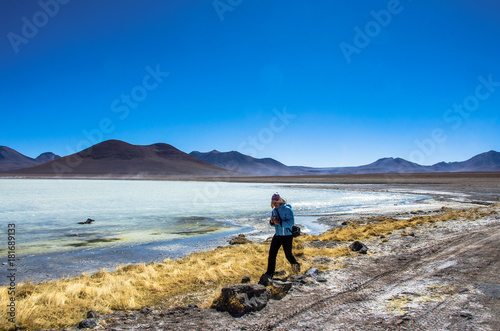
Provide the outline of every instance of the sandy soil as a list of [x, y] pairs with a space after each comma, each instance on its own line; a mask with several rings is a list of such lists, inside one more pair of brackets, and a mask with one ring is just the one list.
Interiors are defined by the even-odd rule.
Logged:
[[[208, 308], [188, 307], [167, 308], [153, 307], [133, 312], [117, 312], [101, 318], [106, 321], [97, 329], [114, 330], [500, 330], [500, 217], [497, 213], [478, 220], [469, 220], [440, 222], [420, 227], [408, 234], [399, 229], [385, 239], [375, 238], [365, 242], [369, 249], [369, 254], [354, 256], [338, 261], [329, 261], [334, 268], [321, 275], [327, 282], [311, 281], [307, 284], [294, 286], [288, 295], [280, 301], [271, 301], [262, 311], [237, 318]], [[368, 190], [404, 190], [410, 192], [433, 193], [432, 208], [424, 208], [420, 211], [395, 210], [386, 212], [399, 216], [432, 213], [434, 208], [440, 205], [467, 206], [488, 205], [498, 201], [500, 179], [497, 173], [493, 176], [434, 178], [412, 178], [390, 183], [357, 183], [357, 189]], [[344, 218], [356, 218], [360, 215], [343, 215]], [[336, 216], [324, 222], [337, 222]], [[500, 213], [500, 207], [497, 203], [495, 210]]]

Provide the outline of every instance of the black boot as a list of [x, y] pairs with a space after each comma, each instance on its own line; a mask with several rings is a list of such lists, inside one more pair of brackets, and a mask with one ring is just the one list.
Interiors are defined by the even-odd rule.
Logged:
[[272, 276], [271, 276], [267, 274], [263, 274], [260, 278], [259, 282], [257, 283], [259, 284], [268, 287], [266, 286], [272, 285]]

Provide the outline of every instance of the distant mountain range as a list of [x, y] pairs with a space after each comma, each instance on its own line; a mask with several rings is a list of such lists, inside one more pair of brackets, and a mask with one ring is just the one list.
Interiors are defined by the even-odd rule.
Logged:
[[40, 165], [9, 171], [8, 174], [34, 176], [63, 176], [67, 175], [74, 176], [109, 177], [145, 177], [206, 176], [233, 176], [242, 174], [217, 167], [202, 161], [181, 151], [170, 145], [162, 143], [153, 144], [148, 146], [134, 145], [118, 140], [109, 140], [97, 144], [80, 152], [56, 159]]
[[428, 173], [451, 172], [496, 172], [500, 171], [500, 153], [495, 151], [484, 152], [462, 162], [442, 162], [429, 166], [424, 166], [399, 158], [382, 158], [370, 164], [361, 166], [353, 167], [316, 168], [304, 167], [292, 167], [296, 169], [305, 171], [311, 174], [364, 174], [387, 173]]
[[78, 153], [62, 157], [49, 153], [44, 153], [35, 159], [31, 159], [14, 150], [4, 146], [0, 147], [0, 170], [9, 175], [58, 176], [68, 175], [114, 177], [135, 177], [139, 176], [150, 177], [205, 177], [246, 176], [250, 175], [263, 176], [321, 175], [336, 174], [416, 173], [463, 172], [500, 172], [500, 152], [491, 151], [480, 154], [462, 162], [442, 162], [429, 166], [424, 166], [399, 158], [383, 158], [367, 165], [352, 167], [342, 167], [320, 168], [301, 166], [287, 166], [271, 158], [255, 158], [235, 151], [227, 152], [220, 152], [215, 150], [205, 153], [194, 151], [189, 154], [183, 152], [168, 144], [160, 143], [145, 146], [141, 145], [133, 145], [117, 140], [108, 140], [95, 145]]
[[470, 159], [462, 162], [441, 162], [431, 166], [424, 166], [399, 158], [382, 158], [370, 164], [353, 167], [341, 167], [319, 168], [300, 166], [287, 166], [273, 159], [268, 158], [264, 159], [258, 159], [236, 152], [227, 152], [223, 153], [216, 151], [206, 153], [194, 152], [190, 154], [206, 162], [222, 168], [240, 171], [256, 175], [303, 175], [352, 174], [402, 173], [425, 173], [448, 172], [496, 172], [500, 171], [500, 153], [495, 151], [491, 151], [477, 155]]
[[306, 172], [302, 170], [287, 166], [271, 158], [255, 158], [235, 151], [227, 152], [220, 152], [216, 150], [210, 151], [212, 152], [203, 153], [196, 151], [191, 152], [190, 155], [215, 166], [230, 170], [256, 175], [268, 176], [281, 175], [300, 175]]
[[4, 146], [0, 146], [0, 171], [5, 171], [19, 169], [33, 166], [41, 164], [60, 158], [60, 156], [53, 154], [55, 153], [48, 152], [40, 154], [37, 158], [34, 159], [26, 156], [8, 147]]

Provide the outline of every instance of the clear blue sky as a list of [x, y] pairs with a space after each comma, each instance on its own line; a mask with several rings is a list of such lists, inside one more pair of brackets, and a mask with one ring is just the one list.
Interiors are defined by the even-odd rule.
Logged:
[[500, 2], [490, 0], [402, 1], [320, 0], [315, 1], [185, 0], [114, 1], [80, 0], [1, 0], [0, 5], [0, 98], [1, 120], [0, 143], [34, 158], [46, 150], [65, 156], [102, 140], [119, 139], [135, 144], [169, 143], [183, 151], [235, 150], [257, 157], [272, 157], [288, 165], [327, 166], [351, 166], [369, 163], [381, 157], [401, 157], [424, 165], [443, 161], [461, 161], [487, 150], [500, 150], [500, 42]]

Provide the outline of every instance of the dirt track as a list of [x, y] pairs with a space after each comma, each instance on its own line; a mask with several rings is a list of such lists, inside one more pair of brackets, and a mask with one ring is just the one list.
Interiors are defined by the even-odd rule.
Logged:
[[[351, 269], [351, 277], [358, 281], [345, 284], [342, 290], [329, 295], [322, 290], [310, 295], [309, 303], [302, 302], [287, 317], [269, 325], [271, 329], [285, 330], [305, 328], [316, 330], [342, 330], [351, 329], [376, 330], [399, 329], [422, 330], [450, 329], [457, 330], [477, 329], [489, 325], [494, 330], [499, 329], [500, 325], [497, 314], [484, 308], [479, 309], [477, 305], [496, 304], [496, 309], [500, 308], [498, 300], [491, 300], [477, 291], [477, 284], [488, 283], [499, 283], [498, 271], [500, 266], [500, 224], [473, 232], [455, 235], [422, 248], [408, 250], [401, 254], [375, 258]], [[400, 299], [400, 313], [382, 313], [376, 306], [388, 301], [388, 293], [393, 298]], [[408, 299], [412, 301], [423, 296], [429, 297], [416, 307], [403, 307]], [[426, 284], [437, 291], [435, 298], [431, 297], [433, 293], [422, 293], [418, 285]]]
[[386, 244], [381, 244], [379, 238], [366, 242], [373, 253], [365, 256], [361, 255], [348, 258], [342, 262], [346, 268], [329, 271], [323, 275], [329, 282], [321, 284], [317, 283], [294, 287], [287, 297], [280, 301], [272, 301], [261, 311], [238, 318], [206, 308], [195, 308], [181, 307], [172, 309], [158, 308], [141, 312], [119, 312], [108, 316], [106, 330], [418, 330], [500, 330], [500, 275], [500, 220], [498, 215], [492, 215], [478, 221], [449, 221], [432, 226], [425, 226], [415, 231], [414, 236], [403, 236], [398, 232], [394, 233]]

